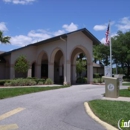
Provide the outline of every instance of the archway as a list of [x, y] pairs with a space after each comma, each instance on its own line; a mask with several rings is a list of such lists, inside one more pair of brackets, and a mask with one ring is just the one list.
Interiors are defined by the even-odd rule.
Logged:
[[[86, 68], [86, 73], [85, 71], [81, 74], [82, 76], [87, 78], [87, 83], [90, 83], [92, 79], [92, 67], [90, 63], [91, 63], [91, 60], [90, 55], [88, 51], [85, 47], [81, 46], [78, 46], [74, 48], [71, 54], [71, 83], [74, 84], [75, 84], [78, 77], [77, 73], [76, 72], [76, 62], [77, 58], [80, 54], [84, 54], [85, 58], [84, 59], [84, 63], [86, 59], [86, 65], [83, 67]], [[85, 80], [84, 83], [86, 82]]]
[[59, 84], [63, 84], [64, 70], [64, 61], [63, 54], [61, 50], [58, 50], [55, 55], [54, 60], [54, 83]]
[[36, 67], [37, 71], [35, 72], [37, 72], [37, 76], [38, 78], [42, 78], [47, 79], [48, 77], [48, 57], [46, 52], [44, 51], [43, 51], [39, 54], [37, 62], [37, 67], [36, 65], [37, 69]]

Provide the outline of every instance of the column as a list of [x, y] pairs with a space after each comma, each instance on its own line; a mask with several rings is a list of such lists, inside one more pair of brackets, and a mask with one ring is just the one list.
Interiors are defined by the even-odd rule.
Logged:
[[74, 85], [76, 82], [76, 75], [77, 77], [76, 72], [76, 65], [74, 63], [72, 66], [72, 72], [71, 76], [72, 82]]
[[14, 65], [12, 63], [10, 66], [10, 79], [11, 79], [15, 78], [15, 74]]
[[36, 76], [37, 78], [41, 78], [41, 64], [36, 64]]
[[69, 60], [67, 60], [67, 84], [70, 85], [71, 85], [71, 65]]
[[65, 65], [67, 66], [64, 66], [64, 85], [71, 85], [71, 80], [70, 82], [71, 77], [70, 79], [71, 73], [71, 67], [70, 62], [71, 61], [67, 60]]
[[93, 62], [89, 63], [87, 63], [87, 83], [92, 84], [93, 82]]
[[54, 83], [54, 63], [49, 63], [48, 68], [48, 78], [50, 78]]
[[67, 76], [67, 72], [66, 74], [67, 70], [66, 60], [65, 59], [64, 68], [64, 80], [63, 84], [66, 85], [67, 85], [67, 77], [66, 79]]
[[27, 72], [27, 77], [32, 77], [32, 67], [33, 66], [29, 65], [28, 74]]

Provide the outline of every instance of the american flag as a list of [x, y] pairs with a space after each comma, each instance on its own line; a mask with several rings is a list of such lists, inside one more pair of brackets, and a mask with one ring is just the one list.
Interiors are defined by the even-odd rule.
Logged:
[[109, 45], [109, 41], [110, 43], [109, 38], [109, 23], [107, 29], [105, 36], [106, 34], [106, 45]]

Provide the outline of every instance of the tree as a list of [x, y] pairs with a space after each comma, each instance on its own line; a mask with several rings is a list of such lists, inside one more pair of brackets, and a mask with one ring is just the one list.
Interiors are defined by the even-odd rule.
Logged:
[[[114, 63], [118, 64], [122, 68], [124, 73], [128, 76], [130, 76], [130, 31], [124, 33], [120, 31], [118, 31], [117, 36], [116, 35], [113, 39], [112, 37], [112, 48], [113, 52], [111, 53], [113, 53], [113, 57]], [[126, 70], [127, 67], [127, 72]]]
[[85, 54], [84, 53], [80, 53], [77, 58], [76, 61], [76, 71], [80, 78], [82, 73], [82, 72], [86, 71], [86, 65], [87, 59], [86, 61]]
[[80, 78], [82, 73], [82, 72], [86, 71], [85, 65], [86, 67], [86, 61], [78, 60], [76, 64], [76, 71]]
[[14, 67], [16, 72], [22, 74], [28, 73], [27, 72], [29, 68], [29, 63], [27, 61], [25, 56], [19, 56], [18, 59], [17, 59]]
[[10, 41], [10, 37], [6, 36], [3, 36], [3, 32], [1, 30], [0, 33], [0, 42], [6, 44], [6, 43], [10, 43], [9, 39]]
[[105, 66], [109, 65], [109, 55], [110, 51], [108, 50], [110, 50], [108, 46], [106, 46], [103, 44], [98, 44], [100, 45], [95, 45], [93, 50], [94, 62], [97, 63], [95, 62], [99, 61], [99, 63]]

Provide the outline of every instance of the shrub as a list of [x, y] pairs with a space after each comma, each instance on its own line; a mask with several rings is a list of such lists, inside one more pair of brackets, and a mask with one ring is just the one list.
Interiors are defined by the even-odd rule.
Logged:
[[4, 86], [11, 86], [11, 84], [7, 82], [6, 83], [5, 81]]
[[97, 83], [98, 82], [96, 78], [95, 80], [94, 78], [93, 83]]
[[130, 91], [130, 87], [128, 87], [129, 92]]
[[26, 73], [27, 72], [29, 68], [29, 64], [26, 58], [26, 57], [21, 55], [21, 56], [18, 57], [15, 64], [14, 68], [16, 72], [21, 73]]
[[2, 85], [3, 86], [7, 81], [9, 83], [11, 80], [0, 80], [0, 85]]
[[38, 85], [43, 85], [43, 83], [44, 82], [40, 81], [39, 80]]
[[98, 73], [94, 73], [93, 77], [96, 78], [100, 78], [100, 74]]
[[18, 86], [18, 84], [17, 80], [12, 80], [11, 82], [10, 80], [10, 85], [13, 86]]
[[37, 85], [39, 82], [43, 82], [41, 83], [45, 84], [45, 79], [34, 79], [34, 80], [36, 83]]
[[[36, 85], [36, 81], [35, 81], [31, 79], [27, 79], [17, 78], [19, 79], [10, 80], [10, 84], [9, 82], [10, 86], [27, 86], [30, 85], [28, 86], [35, 85]], [[8, 82], [7, 81], [5, 85], [7, 85]]]
[[99, 78], [97, 79], [98, 83], [101, 83], [101, 78]]
[[47, 80], [46, 78], [45, 84], [49, 85], [47, 84], [53, 84], [53, 82], [49, 77]]
[[28, 79], [26, 79], [19, 78], [15, 80], [18, 87], [19, 86], [23, 86], [27, 85], [27, 81], [26, 80]]
[[29, 80], [28, 83], [29, 86], [34, 85], [36, 85], [36, 81], [32, 80]]
[[36, 79], [36, 77], [28, 77], [25, 79]]
[[78, 79], [77, 77], [76, 83], [82, 83], [80, 84], [84, 83], [87, 83], [87, 78], [83, 77], [79, 77]]

